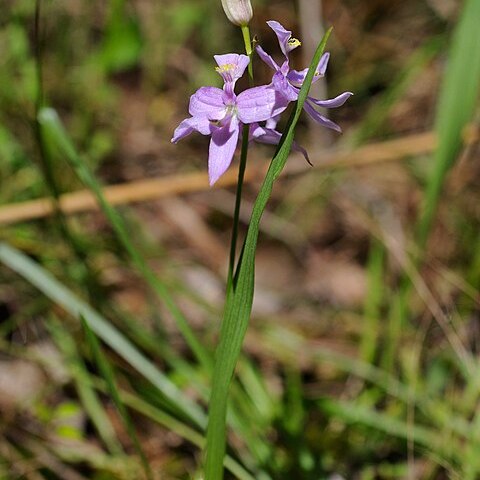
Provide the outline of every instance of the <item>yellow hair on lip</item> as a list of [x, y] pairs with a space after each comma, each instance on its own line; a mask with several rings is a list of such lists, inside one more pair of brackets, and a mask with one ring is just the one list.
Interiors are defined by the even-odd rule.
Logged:
[[234, 65], [236, 64], [226, 64], [221, 66], [215, 67], [215, 70], [220, 73], [224, 72], [228, 72], [234, 70], [236, 66]]
[[291, 37], [287, 42], [289, 46], [291, 46], [296, 47], [301, 46], [302, 42], [297, 39], [293, 37]]

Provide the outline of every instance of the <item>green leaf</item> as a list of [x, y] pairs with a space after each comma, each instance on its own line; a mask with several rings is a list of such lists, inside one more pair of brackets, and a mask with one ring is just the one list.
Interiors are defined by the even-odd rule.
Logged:
[[434, 167], [428, 181], [423, 209], [418, 225], [418, 240], [421, 246], [424, 246], [428, 236], [443, 186], [447, 172], [454, 162], [460, 148], [462, 131], [472, 117], [477, 104], [480, 82], [480, 30], [479, 26], [480, 12], [480, 2], [476, 0], [466, 0], [459, 21], [453, 33], [445, 74], [438, 103], [435, 127], [438, 139], [438, 144], [434, 158]]
[[58, 281], [46, 270], [21, 252], [1, 241], [0, 246], [0, 261], [23, 277], [49, 298], [78, 320], [83, 317], [93, 331], [121, 357], [125, 360], [144, 377], [148, 380], [169, 400], [170, 404], [180, 411], [198, 426], [205, 427], [206, 417], [201, 408], [189, 399], [152, 363], [139, 352], [133, 344], [107, 320]]
[[[476, 0], [466, 0], [458, 22], [453, 33], [446, 69], [438, 101], [435, 124], [435, 129], [438, 141], [433, 160], [433, 167], [428, 179], [420, 214], [416, 226], [415, 238], [419, 247], [419, 253], [413, 260], [413, 265], [418, 266], [422, 261], [422, 254], [425, 248], [432, 225], [448, 171], [455, 161], [462, 142], [462, 132], [472, 116], [477, 104], [480, 84], [480, 31], [478, 27], [480, 15], [480, 2]], [[406, 271], [396, 294], [392, 299], [389, 315], [390, 333], [390, 340], [387, 344], [387, 354], [384, 358], [386, 367], [392, 364], [392, 359], [398, 349], [397, 334], [406, 323], [409, 315], [409, 297], [413, 287], [411, 280]], [[459, 365], [467, 377], [471, 374], [473, 367], [470, 357], [465, 357], [456, 349], [460, 361]]]
[[216, 354], [208, 423], [205, 468], [205, 480], [219, 480], [223, 478], [223, 460], [226, 449], [226, 418], [228, 394], [229, 388], [240, 352], [248, 325], [253, 301], [254, 285], [255, 254], [261, 219], [272, 191], [274, 183], [284, 168], [294, 139], [294, 131], [302, 110], [316, 69], [332, 29], [329, 29], [318, 47], [311, 64], [307, 76], [299, 94], [295, 109], [292, 113], [276, 153], [272, 161], [254, 205], [247, 234], [234, 281], [234, 286], [228, 290], [219, 343]]
[[[174, 418], [169, 414], [146, 402], [140, 397], [125, 391], [121, 390], [119, 392], [124, 403], [139, 413], [163, 426], [186, 440], [203, 449], [205, 442], [204, 437], [199, 433], [183, 423]], [[243, 466], [230, 456], [226, 456], [224, 464], [226, 468], [239, 480], [256, 480], [252, 476]]]
[[114, 369], [103, 352], [100, 343], [95, 334], [89, 326], [87, 321], [82, 317], [81, 319], [85, 332], [87, 340], [91, 348], [93, 355], [102, 375], [106, 382], [110, 396], [111, 396], [126, 429], [141, 460], [146, 476], [149, 480], [153, 479], [152, 471], [137, 435], [134, 425], [128, 412], [120, 396], [116, 383]]
[[80, 399], [86, 411], [100, 436], [105, 444], [112, 454], [117, 455], [123, 454], [121, 445], [117, 438], [111, 422], [100, 401], [92, 384], [90, 375], [81, 356], [79, 355], [73, 338], [63, 326], [57, 321], [50, 321], [47, 325], [50, 332], [56, 343], [63, 353], [67, 366], [74, 381]]
[[354, 402], [325, 399], [319, 402], [319, 404], [323, 411], [329, 416], [342, 419], [348, 424], [359, 424], [383, 432], [388, 436], [410, 441], [431, 451], [438, 454], [443, 458], [450, 458], [455, 455], [460, 455], [461, 449], [460, 444], [455, 438], [451, 438], [447, 432], [443, 435], [439, 434], [438, 430], [428, 428], [414, 424], [406, 420], [401, 420], [393, 417], [391, 413], [380, 412], [374, 409], [359, 405]]

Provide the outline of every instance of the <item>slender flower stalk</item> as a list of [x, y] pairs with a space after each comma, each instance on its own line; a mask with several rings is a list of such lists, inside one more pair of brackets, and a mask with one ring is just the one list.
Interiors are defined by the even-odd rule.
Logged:
[[245, 49], [246, 55], [250, 58], [250, 62], [248, 66], [249, 81], [250, 87], [254, 86], [253, 64], [252, 60], [253, 52], [252, 43], [251, 39], [250, 32], [248, 25], [246, 25], [241, 27], [242, 34], [244, 42]]
[[[246, 124], [243, 128], [242, 137], [242, 142], [238, 177], [232, 229], [228, 276], [227, 284], [229, 289], [233, 284], [233, 277], [235, 269], [236, 248], [238, 237], [239, 221], [241, 205], [243, 186], [248, 154], [248, 149], [250, 137], [250, 125]], [[249, 83], [252, 88], [254, 86], [253, 65], [252, 59], [253, 51], [251, 41], [250, 31], [248, 26], [241, 26], [246, 55], [251, 59], [248, 65]]]

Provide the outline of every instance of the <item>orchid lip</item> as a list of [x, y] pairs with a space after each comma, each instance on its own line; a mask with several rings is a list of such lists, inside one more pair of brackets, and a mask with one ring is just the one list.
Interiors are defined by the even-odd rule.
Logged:
[[230, 105], [226, 105], [226, 113], [227, 115], [236, 114], [237, 112], [237, 108], [235, 104], [228, 104]]
[[233, 64], [223, 64], [225, 65], [215, 67], [215, 70], [220, 73], [224, 72], [228, 72], [233, 70], [237, 67]]
[[287, 41], [287, 42], [289, 46], [295, 48], [302, 45], [302, 42], [296, 38], [292, 37]]

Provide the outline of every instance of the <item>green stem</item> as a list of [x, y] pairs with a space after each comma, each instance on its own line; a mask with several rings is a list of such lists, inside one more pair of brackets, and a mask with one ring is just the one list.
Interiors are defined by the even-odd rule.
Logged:
[[251, 38], [249, 29], [248, 25], [241, 27], [244, 42], [246, 54], [249, 56], [250, 60], [248, 67], [248, 71], [250, 83], [250, 86], [253, 86], [254, 75], [253, 74], [253, 67], [252, 58], [253, 52]]
[[239, 222], [244, 176], [247, 161], [248, 151], [249, 125], [243, 125], [243, 133], [240, 162], [238, 176], [233, 222], [230, 252], [230, 257], [228, 279], [229, 286], [233, 280], [233, 276], [235, 269], [235, 265], [236, 249], [238, 237]]
[[[235, 269], [235, 262], [239, 225], [242, 192], [248, 154], [249, 125], [244, 125], [242, 134], [243, 136], [242, 140], [241, 153], [238, 177], [232, 231], [229, 266], [227, 285], [228, 290], [233, 283], [233, 277]], [[241, 27], [246, 53], [250, 59], [248, 67], [249, 83], [252, 87], [254, 83], [252, 57], [253, 52], [251, 42], [250, 32], [248, 26], [243, 26]]]

